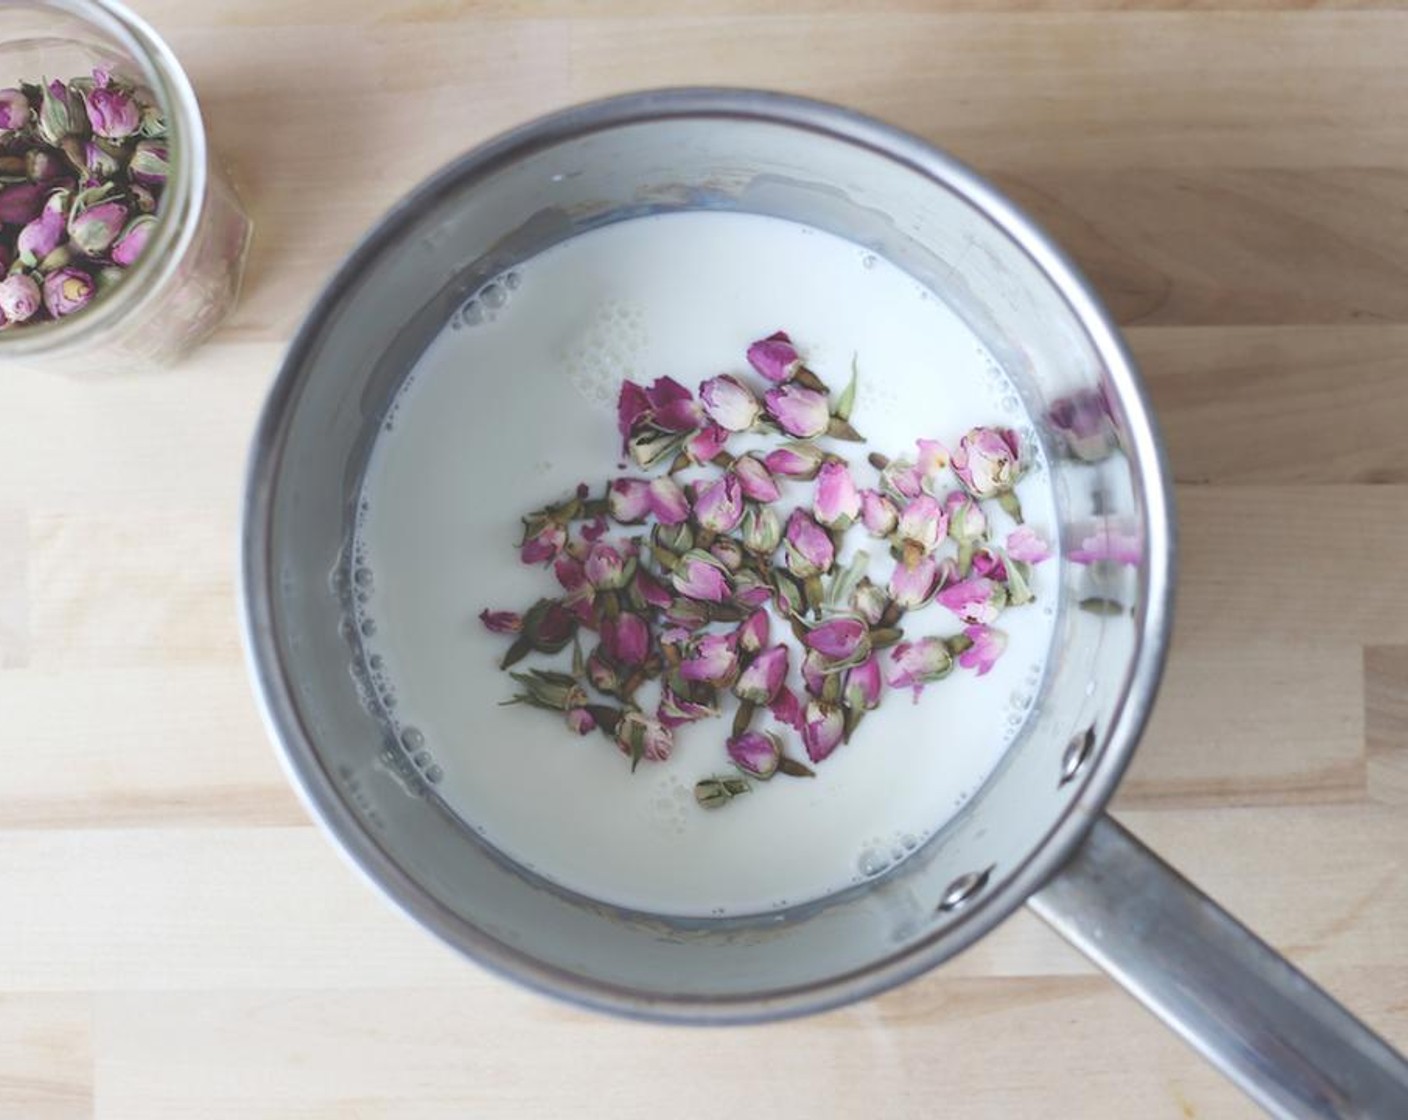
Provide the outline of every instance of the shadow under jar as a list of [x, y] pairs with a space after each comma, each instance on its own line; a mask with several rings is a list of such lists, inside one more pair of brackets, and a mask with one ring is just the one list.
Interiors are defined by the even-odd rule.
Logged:
[[[158, 107], [167, 122], [167, 169], [165, 185], [145, 247], [128, 270], [100, 289], [88, 306], [66, 318], [13, 324], [0, 330], [0, 367], [21, 366], [92, 375], [170, 365], [207, 338], [230, 313], [237, 299], [252, 228], [240, 200], [210, 151], [194, 90], [172, 52], [142, 20], [112, 0], [20, 0], [0, 6], [0, 88], [87, 77], [98, 70], [138, 89], [142, 98]], [[79, 263], [98, 271], [102, 261], [84, 261]]]

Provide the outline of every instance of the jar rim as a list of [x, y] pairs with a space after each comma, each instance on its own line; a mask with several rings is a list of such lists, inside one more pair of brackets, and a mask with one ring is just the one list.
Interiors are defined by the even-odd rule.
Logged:
[[25, 0], [21, 7], [74, 17], [94, 33], [102, 45], [123, 51], [137, 66], [168, 117], [169, 176], [148, 245], [122, 279], [79, 314], [64, 319], [28, 325], [18, 330], [0, 331], [0, 359], [45, 357], [81, 348], [161, 294], [193, 242], [206, 195], [207, 149], [202, 117], [193, 87], [173, 52], [146, 21], [115, 0]]

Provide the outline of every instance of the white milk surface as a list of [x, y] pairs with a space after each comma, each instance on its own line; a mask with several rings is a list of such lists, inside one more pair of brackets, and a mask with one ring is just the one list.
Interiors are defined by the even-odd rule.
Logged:
[[[723, 749], [732, 714], [679, 729], [672, 759], [636, 770], [599, 732], [579, 739], [551, 712], [501, 704], [516, 686], [496, 665], [511, 639], [486, 632], [476, 617], [483, 608], [523, 610], [539, 597], [561, 594], [550, 570], [521, 566], [516, 551], [522, 514], [623, 473], [613, 411], [619, 382], [669, 375], [690, 387], [719, 372], [734, 372], [761, 390], [743, 355], [750, 341], [785, 328], [834, 393], [843, 389], [855, 358], [860, 385], [852, 421], [868, 443], [834, 445], [855, 462], [860, 485], [875, 485], [865, 454], [913, 455], [916, 436], [952, 444], [971, 426], [998, 423], [1030, 429], [1010, 384], [960, 318], [911, 277], [848, 241], [788, 222], [751, 215], [696, 212], [637, 219], [593, 231], [553, 248], [489, 285], [428, 349], [397, 398], [368, 465], [355, 561], [366, 656], [401, 733], [447, 803], [507, 856], [545, 877], [592, 897], [653, 913], [699, 916], [761, 912], [819, 897], [883, 871], [945, 824], [987, 777], [1024, 722], [1052, 638], [1056, 559], [1035, 569], [1036, 603], [1005, 611], [996, 625], [1010, 636], [1006, 654], [983, 679], [964, 669], [927, 688], [919, 701], [893, 690], [809, 780], [777, 776], [717, 811], [697, 808], [691, 792], [698, 778], [732, 772]], [[1056, 525], [1046, 469], [1038, 460], [1018, 489], [1028, 523], [1052, 540]], [[957, 633], [962, 625], [941, 606], [933, 605], [904, 619], [907, 637]], [[891, 570], [885, 546], [855, 527], [847, 539], [872, 552], [877, 582]], [[779, 511], [811, 502], [812, 483], [789, 483]], [[797, 736], [785, 728], [789, 755], [806, 759]], [[991, 516], [999, 544], [1012, 523]], [[519, 668], [550, 663], [533, 654]]]

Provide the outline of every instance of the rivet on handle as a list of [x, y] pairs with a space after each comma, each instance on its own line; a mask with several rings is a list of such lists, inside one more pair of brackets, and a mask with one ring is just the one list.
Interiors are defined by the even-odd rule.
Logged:
[[964, 906], [986, 886], [995, 865], [990, 865], [984, 870], [963, 875], [953, 881], [943, 895], [938, 907], [938, 912], [953, 912]]
[[1085, 766], [1092, 754], [1096, 739], [1095, 730], [1093, 725], [1084, 732], [1079, 734], [1072, 739], [1065, 750], [1062, 759], [1060, 780], [1058, 787], [1066, 785], [1078, 775]]

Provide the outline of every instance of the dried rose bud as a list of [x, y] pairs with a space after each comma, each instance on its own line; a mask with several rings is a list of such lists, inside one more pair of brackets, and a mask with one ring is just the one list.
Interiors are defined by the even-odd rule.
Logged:
[[780, 488], [763, 462], [753, 455], [742, 455], [734, 461], [730, 469], [738, 479], [744, 497], [756, 502], [765, 504], [777, 501], [781, 495]]
[[1008, 568], [1000, 554], [989, 548], [980, 548], [971, 556], [971, 571], [973, 575], [993, 580], [1004, 584], [1009, 578]]
[[794, 376], [801, 363], [798, 353], [786, 332], [778, 331], [764, 339], [753, 342], [747, 349], [747, 359], [752, 367], [762, 376], [774, 383], [781, 383]]
[[867, 578], [863, 578], [857, 585], [852, 595], [851, 604], [857, 614], [873, 627], [877, 625], [890, 605], [889, 598], [885, 591], [878, 587]]
[[861, 519], [867, 531], [873, 536], [879, 538], [888, 537], [895, 529], [898, 523], [898, 508], [888, 496], [873, 490], [866, 490], [860, 493]]
[[21, 271], [0, 280], [0, 315], [6, 321], [13, 324], [28, 321], [43, 307], [43, 297], [39, 285], [29, 276]]
[[665, 619], [676, 627], [686, 631], [695, 630], [705, 625], [711, 620], [708, 609], [705, 603], [682, 597], [673, 601], [664, 611]]
[[585, 592], [589, 596], [592, 586], [587, 577], [583, 563], [564, 551], [553, 560], [554, 573], [561, 587], [572, 596]]
[[883, 685], [878, 655], [873, 654], [850, 669], [847, 674], [844, 692], [844, 699], [847, 706], [856, 711], [872, 710], [878, 707]]
[[47, 184], [69, 177], [72, 171], [68, 161], [59, 153], [47, 148], [35, 148], [26, 153], [25, 161], [27, 178], [36, 183]]
[[553, 653], [565, 647], [576, 631], [577, 622], [570, 612], [555, 600], [540, 600], [525, 615], [523, 625], [524, 637], [528, 639], [532, 648], [540, 652]]
[[28, 98], [23, 91], [13, 88], [0, 89], [0, 133], [20, 130], [28, 126], [32, 107]]
[[49, 274], [44, 281], [43, 288], [45, 305], [55, 318], [65, 317], [81, 310], [91, 302], [96, 290], [93, 278], [79, 268], [65, 267]]
[[514, 701], [541, 709], [564, 712], [585, 703], [587, 699], [585, 692], [571, 675], [543, 670], [532, 670], [525, 673], [514, 672], [509, 675], [526, 690], [515, 695]]
[[767, 643], [770, 635], [770, 619], [767, 611], [758, 609], [742, 622], [736, 631], [737, 645], [741, 652], [751, 654], [759, 653]]
[[897, 563], [889, 582], [889, 593], [895, 603], [907, 610], [916, 609], [923, 606], [933, 597], [938, 585], [938, 560], [932, 556], [922, 556], [917, 559], [912, 567], [905, 563]]
[[986, 624], [993, 621], [1007, 604], [1008, 598], [1006, 588], [992, 580], [977, 576], [969, 578], [945, 588], [937, 594], [936, 601], [968, 624]]
[[104, 255], [122, 233], [128, 220], [128, 209], [121, 201], [107, 200], [74, 212], [69, 218], [68, 232], [71, 243], [79, 250], [90, 257]]
[[844, 462], [837, 460], [830, 460], [823, 464], [817, 477], [813, 508], [816, 520], [823, 525], [845, 531], [861, 513], [861, 500], [859, 492], [848, 468]]
[[563, 526], [553, 521], [546, 521], [530, 535], [526, 537], [520, 547], [520, 560], [524, 565], [546, 564], [554, 560], [567, 542], [567, 532]]
[[815, 764], [826, 759], [841, 742], [845, 731], [844, 715], [839, 706], [814, 699], [807, 704], [803, 714], [802, 738], [809, 759]]
[[631, 459], [642, 469], [648, 469], [657, 463], [663, 461], [679, 449], [681, 436], [665, 432], [647, 426], [629, 436], [628, 449]]
[[50, 82], [44, 92], [37, 116], [38, 131], [49, 144], [58, 145], [68, 136], [82, 136], [88, 130], [88, 122], [81, 95], [60, 81], [56, 80]]
[[969, 431], [961, 440], [951, 459], [952, 469], [969, 493], [979, 499], [992, 498], [1011, 491], [1021, 474], [1020, 445], [1016, 433], [1008, 429], [978, 427]]
[[781, 569], [773, 569], [772, 580], [774, 588], [774, 607], [785, 619], [801, 615], [806, 607], [800, 583]]
[[679, 565], [671, 575], [671, 581], [678, 592], [690, 598], [705, 602], [722, 603], [729, 597], [730, 589], [728, 574], [722, 565], [708, 553], [695, 550], [685, 554]]
[[1031, 527], [1023, 525], [1011, 532], [1006, 539], [1006, 549], [1012, 559], [1033, 564], [1039, 563], [1051, 557], [1051, 548], [1043, 538]]
[[750, 505], [745, 511], [741, 523], [741, 534], [744, 547], [755, 554], [766, 557], [771, 555], [781, 542], [782, 526], [776, 513], [770, 505]]
[[621, 524], [634, 524], [643, 521], [650, 512], [651, 507], [650, 484], [648, 480], [632, 478], [617, 478], [609, 484], [607, 499], [609, 512], [612, 518]]
[[664, 609], [670, 605], [672, 597], [667, 589], [647, 571], [638, 566], [632, 583], [630, 597], [643, 609], [649, 608]]
[[1080, 391], [1053, 403], [1047, 413], [1047, 423], [1061, 439], [1069, 456], [1080, 461], [1095, 462], [1108, 458], [1118, 445], [1118, 436], [1105, 395], [1100, 389]]
[[130, 196], [137, 212], [143, 214], [154, 214], [157, 208], [157, 200], [155, 194], [147, 187], [134, 181], [129, 183], [127, 192]]
[[595, 689], [609, 695], [617, 693], [621, 683], [618, 670], [605, 650], [599, 647], [591, 652], [586, 659], [585, 668], [587, 678]]
[[716, 424], [708, 424], [685, 439], [682, 450], [687, 459], [697, 465], [712, 461], [723, 449], [730, 433], [725, 429]]
[[768, 708], [775, 720], [800, 732], [803, 724], [803, 707], [796, 694], [784, 685], [780, 688]]
[[0, 225], [21, 225], [29, 222], [40, 214], [52, 188], [47, 184], [20, 182], [0, 186]]
[[710, 545], [709, 550], [710, 554], [720, 561], [731, 574], [736, 574], [742, 566], [744, 558], [743, 547], [731, 537], [721, 537]]
[[689, 506], [682, 488], [672, 478], [665, 476], [651, 481], [649, 485], [649, 505], [650, 511], [662, 525], [671, 526], [683, 524], [689, 518]]
[[989, 627], [974, 625], [965, 628], [964, 634], [973, 644], [959, 655], [958, 663], [961, 667], [977, 669], [977, 676], [983, 676], [990, 670], [1006, 648], [1007, 638], [1003, 632]]
[[901, 504], [908, 500], [917, 499], [923, 492], [922, 477], [917, 466], [904, 458], [888, 463], [881, 472], [881, 487]]
[[32, 266], [36, 265], [59, 247], [65, 241], [67, 221], [66, 216], [70, 193], [64, 189], [51, 194], [39, 215], [26, 224], [17, 237], [16, 246], [20, 259]]
[[156, 225], [156, 219], [149, 215], [142, 215], [130, 221], [113, 247], [110, 255], [113, 263], [123, 267], [130, 267], [140, 256], [145, 249], [150, 236]]
[[584, 575], [596, 590], [615, 590], [625, 587], [634, 573], [637, 561], [634, 555], [623, 555], [617, 548], [598, 540], [592, 547], [584, 563]]
[[672, 730], [689, 723], [715, 717], [719, 714], [718, 709], [712, 705], [695, 701], [676, 692], [667, 683], [662, 688], [660, 702], [657, 709], [657, 717], [663, 726]]
[[924, 554], [932, 553], [948, 531], [948, 518], [938, 501], [928, 495], [921, 495], [908, 503], [901, 512], [896, 531], [902, 542], [912, 545]]
[[943, 639], [935, 637], [925, 637], [917, 641], [900, 643], [891, 651], [891, 670], [887, 681], [890, 686], [897, 689], [911, 688], [916, 702], [924, 685], [938, 681], [949, 675], [953, 667], [953, 657]]
[[735, 766], [749, 776], [764, 780], [768, 779], [777, 771], [782, 752], [781, 740], [773, 734], [755, 731], [747, 731], [728, 740], [726, 746], [728, 754]]
[[764, 464], [772, 474], [803, 481], [807, 481], [815, 478], [825, 458], [824, 453], [812, 444], [803, 442], [787, 443], [766, 455]]
[[766, 605], [773, 595], [773, 589], [763, 576], [745, 567], [733, 575], [734, 586], [733, 601], [741, 607], [750, 610]]
[[948, 534], [961, 545], [973, 544], [983, 539], [987, 532], [987, 521], [986, 516], [974, 500], [960, 491], [955, 491], [947, 495], [944, 506], [948, 521]]
[[733, 688], [734, 694], [740, 699], [760, 705], [770, 704], [787, 677], [790, 653], [786, 646], [776, 645], [758, 654], [739, 676]]
[[761, 405], [751, 390], [736, 378], [726, 373], [704, 381], [700, 386], [699, 395], [704, 412], [714, 423], [731, 432], [742, 432], [751, 428], [760, 415]]
[[799, 508], [792, 512], [787, 525], [784, 544], [786, 565], [792, 574], [802, 579], [828, 572], [834, 563], [835, 549], [829, 534], [803, 510]]
[[575, 707], [567, 710], [565, 717], [568, 728], [577, 735], [584, 736], [597, 728], [597, 720], [590, 710], [584, 707]]
[[505, 611], [491, 611], [485, 608], [478, 617], [486, 629], [493, 633], [517, 633], [521, 631], [523, 626], [523, 617], [515, 612]]
[[727, 804], [735, 798], [749, 792], [750, 786], [745, 778], [719, 777], [700, 780], [694, 787], [694, 794], [697, 804], [706, 809], [715, 809]]
[[700, 528], [720, 534], [730, 532], [739, 524], [744, 512], [742, 492], [738, 479], [731, 475], [726, 475], [696, 493], [694, 501], [694, 517]]
[[767, 412], [785, 432], [800, 439], [808, 439], [824, 434], [830, 422], [830, 412], [828, 400], [825, 394], [788, 382], [780, 387], [768, 391], [765, 395]]
[[860, 619], [842, 616], [838, 616], [812, 627], [803, 639], [805, 645], [831, 662], [844, 662], [862, 659], [869, 654], [870, 646], [870, 631], [866, 623]]
[[632, 667], [642, 664], [649, 654], [650, 636], [648, 625], [641, 617], [633, 613], [623, 611], [616, 616], [603, 618], [600, 627], [602, 649], [615, 663], [623, 667]]
[[721, 634], [707, 634], [695, 640], [688, 655], [680, 664], [679, 671], [682, 678], [689, 681], [724, 686], [733, 680], [738, 670], [738, 656], [733, 636]]
[[122, 168], [122, 160], [96, 139], [84, 142], [82, 149], [84, 167], [93, 182], [112, 180]]
[[85, 99], [87, 115], [94, 134], [112, 140], [122, 140], [137, 133], [142, 123], [141, 109], [130, 87], [112, 81], [106, 73], [101, 74], [93, 88], [87, 92]]
[[921, 484], [927, 492], [949, 463], [949, 456], [943, 444], [938, 441], [920, 438], [916, 442], [918, 452], [916, 468], [921, 479]]
[[160, 187], [166, 182], [169, 171], [168, 148], [164, 141], [144, 139], [138, 142], [133, 152], [128, 165], [129, 175], [137, 182], [149, 187]]
[[641, 759], [653, 762], [664, 761], [669, 758], [673, 745], [673, 733], [659, 721], [648, 717], [638, 711], [628, 711], [621, 716], [616, 729], [616, 741], [621, 750], [631, 758], [633, 770]]

